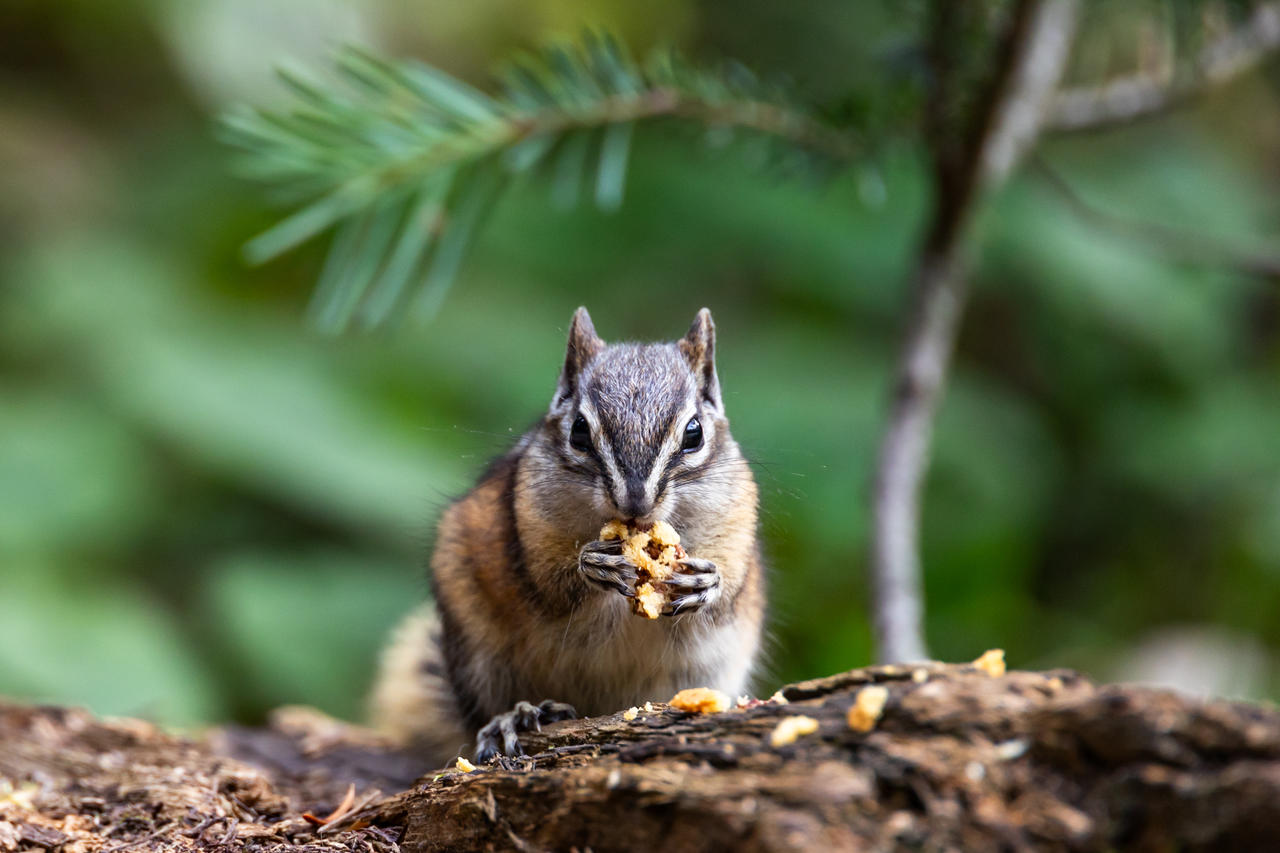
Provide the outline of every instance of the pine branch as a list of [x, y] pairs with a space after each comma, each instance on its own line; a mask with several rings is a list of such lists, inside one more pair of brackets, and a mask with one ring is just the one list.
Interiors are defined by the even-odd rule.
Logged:
[[1045, 129], [1057, 132], [1076, 132], [1106, 129], [1164, 113], [1192, 101], [1206, 92], [1252, 70], [1280, 49], [1280, 3], [1268, 2], [1257, 5], [1245, 24], [1204, 46], [1186, 73], [1164, 76], [1142, 73], [1119, 77], [1096, 86], [1082, 86], [1063, 89], [1056, 93], [1045, 121]]
[[420, 62], [385, 60], [363, 50], [345, 49], [336, 62], [341, 85], [325, 86], [291, 71], [280, 74], [299, 102], [290, 113], [243, 109], [224, 118], [228, 141], [243, 150], [243, 173], [278, 188], [289, 200], [308, 200], [298, 210], [245, 245], [246, 256], [255, 263], [270, 259], [333, 227], [337, 231], [312, 303], [316, 318], [326, 329], [343, 329], [354, 321], [375, 327], [403, 308], [416, 286], [421, 309], [430, 314], [439, 306], [485, 213], [512, 177], [538, 172], [550, 174], [554, 200], [572, 204], [586, 180], [593, 181], [595, 204], [608, 211], [622, 202], [633, 130], [639, 124], [666, 118], [759, 136], [786, 151], [801, 151], [816, 164], [845, 162], [856, 153], [853, 140], [737, 68], [732, 73], [693, 69], [669, 52], [656, 52], [641, 67], [609, 36], [586, 35], [578, 45], [554, 46], [511, 62], [499, 76], [500, 93], [491, 96]]

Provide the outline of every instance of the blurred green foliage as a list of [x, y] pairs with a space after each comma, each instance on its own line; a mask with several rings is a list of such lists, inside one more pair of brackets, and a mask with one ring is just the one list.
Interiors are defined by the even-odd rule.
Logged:
[[[233, 179], [209, 118], [233, 101], [271, 99], [270, 62], [314, 58], [353, 34], [474, 79], [495, 55], [588, 25], [608, 26], [639, 47], [665, 37], [707, 56], [732, 55], [829, 100], [855, 88], [885, 95], [874, 108], [893, 117], [895, 74], [911, 63], [912, 20], [888, 4], [663, 1], [664, 16], [635, 16], [632, 4], [581, 0], [463, 4], [185, 2], [7, 3], [0, 53], [0, 692], [189, 724], [231, 718], [252, 721], [280, 702], [305, 702], [357, 717], [384, 632], [426, 591], [422, 572], [435, 514], [546, 407], [573, 307], [586, 303], [606, 338], [673, 338], [706, 303], [720, 327], [720, 369], [735, 434], [758, 465], [765, 544], [773, 568], [773, 656], [763, 684], [838, 670], [867, 661], [866, 497], [911, 257], [929, 196], [922, 152], [891, 133], [866, 161], [822, 187], [763, 177], [733, 148], [709, 151], [659, 131], [637, 134], [624, 204], [615, 214], [549, 207], [545, 187], [518, 186], [493, 210], [436, 321], [373, 334], [324, 337], [305, 324], [303, 310], [325, 250], [321, 244], [256, 269], [240, 261], [241, 243], [279, 217], [252, 186]], [[925, 507], [928, 632], [935, 655], [959, 660], [1002, 645], [1015, 665], [1064, 665], [1123, 675], [1125, 654], [1161, 628], [1208, 625], [1269, 656], [1250, 692], [1276, 695], [1280, 618], [1280, 293], [1273, 283], [1167, 260], [1158, 247], [1083, 221], [1032, 171], [1018, 175], [983, 216], [973, 295], [939, 429]], [[1262, 73], [1223, 90], [1191, 112], [1120, 132], [1052, 141], [1043, 153], [1091, 201], [1114, 212], [1249, 246], [1275, 244], [1280, 113], [1270, 77]], [[1130, 36], [1122, 19], [1087, 45], [1099, 64], [1121, 63]], [[258, 47], [250, 54], [232, 36], [248, 33]]]

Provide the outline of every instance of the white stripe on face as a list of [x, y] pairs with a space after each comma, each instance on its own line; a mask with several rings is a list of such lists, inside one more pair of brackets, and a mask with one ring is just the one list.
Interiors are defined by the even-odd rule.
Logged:
[[[684, 464], [692, 467], [704, 463], [709, 457], [714, 436], [714, 422], [701, 417], [696, 403], [690, 402], [673, 418], [663, 442], [662, 451], [655, 458], [654, 465], [645, 482], [646, 498], [656, 505], [659, 485], [673, 458], [681, 457]], [[703, 444], [697, 449], [686, 453], [682, 448], [685, 429], [691, 419], [698, 415], [703, 434]]]
[[656, 504], [658, 487], [670, 459], [681, 452], [680, 445], [683, 440], [684, 427], [697, 412], [696, 404], [689, 403], [673, 418], [664, 438], [661, 450], [655, 455], [653, 465], [644, 483], [646, 503]]
[[611, 487], [611, 496], [617, 506], [621, 506], [625, 498], [625, 493], [620, 495], [615, 492], [620, 488], [625, 490], [625, 482], [613, 450], [612, 444], [601, 428], [598, 413], [590, 400], [585, 398], [580, 403], [579, 412], [586, 420], [592, 436], [592, 443], [606, 468], [607, 482]]
[[[685, 464], [691, 466], [699, 465], [706, 461], [710, 454], [715, 434], [715, 423], [714, 418], [702, 416], [698, 411], [696, 404], [691, 404], [683, 410], [681, 417], [677, 419], [673, 427], [675, 454], [683, 454]], [[703, 443], [698, 449], [685, 453], [680, 449], [683, 441], [685, 429], [690, 419], [698, 415], [703, 437]]]
[[601, 457], [604, 461], [608, 472], [608, 479], [611, 493], [616, 507], [621, 508], [626, 502], [626, 484], [624, 475], [620, 467], [617, 463], [612, 443], [607, 437], [602, 434], [598, 446]]
[[[674, 416], [661, 440], [661, 446], [655, 455], [650, 470], [644, 475], [642, 500], [645, 505], [656, 506], [660, 484], [672, 460], [679, 457], [686, 466], [696, 466], [704, 463], [709, 457], [714, 438], [715, 425], [713, 418], [700, 418], [703, 435], [702, 447], [687, 453], [682, 450], [685, 429], [691, 418], [700, 415], [696, 401], [690, 400]], [[605, 468], [607, 492], [619, 510], [628, 504], [627, 482], [611, 440], [602, 430], [597, 409], [589, 398], [583, 398], [575, 415], [581, 414], [587, 422], [592, 436], [592, 443]], [[569, 451], [574, 454], [586, 455], [570, 446]]]

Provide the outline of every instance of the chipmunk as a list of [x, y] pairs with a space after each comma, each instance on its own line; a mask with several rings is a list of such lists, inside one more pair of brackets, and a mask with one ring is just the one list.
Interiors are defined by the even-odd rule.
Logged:
[[[444, 764], [474, 739], [476, 760], [521, 753], [518, 734], [576, 714], [599, 715], [669, 697], [682, 688], [709, 685], [735, 697], [746, 690], [761, 643], [766, 594], [757, 533], [757, 488], [747, 463], [730, 435], [714, 361], [714, 325], [708, 309], [700, 310], [686, 336], [676, 343], [606, 345], [597, 334], [585, 308], [579, 308], [572, 321], [563, 368], [548, 412], [510, 451], [492, 463], [472, 490], [442, 513], [430, 566], [433, 600], [405, 619], [385, 653], [371, 701], [377, 727]], [[642, 527], [664, 519], [678, 532], [688, 554], [664, 589], [668, 599], [661, 619], [653, 621], [632, 614], [627, 598], [635, 594], [636, 567], [621, 554], [618, 541], [598, 541], [600, 529], [614, 518]]]

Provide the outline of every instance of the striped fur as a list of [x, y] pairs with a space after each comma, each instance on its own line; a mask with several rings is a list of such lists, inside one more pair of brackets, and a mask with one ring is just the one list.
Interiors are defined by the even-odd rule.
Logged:
[[[435, 609], [415, 613], [387, 651], [374, 697], [376, 722], [390, 733], [423, 746], [438, 763], [447, 762], [484, 722], [521, 701], [557, 700], [573, 704], [581, 715], [605, 714], [649, 700], [665, 700], [681, 688], [706, 685], [736, 695], [745, 691], [758, 653], [765, 606], [764, 576], [757, 546], [757, 489], [750, 471], [727, 427], [713, 361], [714, 329], [704, 308], [685, 339], [675, 344], [602, 344], [582, 308], [574, 320], [561, 378], [549, 412], [509, 453], [494, 462], [469, 493], [449, 507], [441, 518], [431, 565]], [[587, 582], [578, 569], [579, 550], [626, 507], [643, 510], [641, 520], [668, 520], [692, 555], [716, 563], [720, 576], [719, 596], [703, 610], [652, 621], [632, 615], [625, 597]], [[571, 447], [568, 433], [579, 414], [587, 420], [593, 435], [589, 452]], [[684, 453], [680, 445], [688, 419], [696, 416], [703, 427], [703, 446]]]

